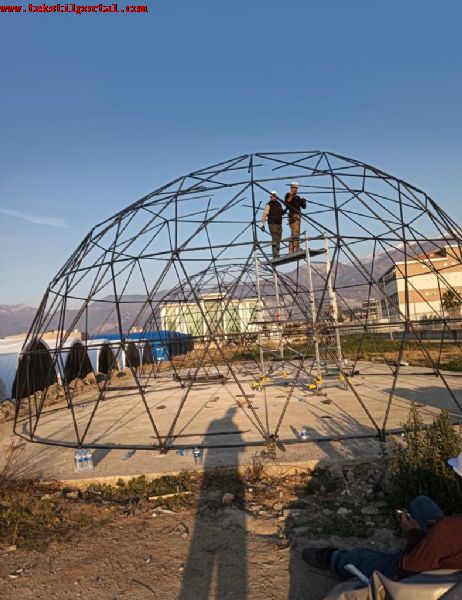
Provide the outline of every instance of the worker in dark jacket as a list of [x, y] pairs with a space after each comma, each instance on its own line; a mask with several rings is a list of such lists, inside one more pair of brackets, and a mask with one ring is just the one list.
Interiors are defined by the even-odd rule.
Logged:
[[289, 253], [298, 252], [300, 248], [300, 237], [301, 209], [306, 209], [306, 201], [297, 194], [299, 185], [297, 182], [291, 182], [290, 191], [285, 196], [285, 203], [288, 210], [288, 220], [291, 231], [291, 238], [289, 242]]
[[268, 221], [270, 234], [272, 239], [272, 254], [273, 260], [280, 257], [280, 246], [282, 234], [282, 218], [286, 211], [284, 209], [280, 202], [276, 191], [272, 191], [270, 194], [270, 200], [266, 205], [262, 217], [262, 228], [264, 229], [266, 221]]
[[[462, 515], [445, 516], [435, 502], [427, 496], [419, 496], [412, 501], [408, 510], [397, 511], [400, 519], [401, 528], [406, 538], [406, 545], [403, 551], [394, 553], [376, 551], [368, 548], [354, 548], [347, 551], [333, 548], [305, 548], [302, 552], [302, 556], [311, 566], [330, 568], [341, 576], [350, 576], [344, 567], [349, 564], [354, 564], [368, 579], [376, 569], [389, 578], [404, 577], [430, 570], [445, 569], [462, 569]], [[462, 452], [459, 456], [449, 459], [448, 463], [456, 474], [460, 494], [462, 495]]]

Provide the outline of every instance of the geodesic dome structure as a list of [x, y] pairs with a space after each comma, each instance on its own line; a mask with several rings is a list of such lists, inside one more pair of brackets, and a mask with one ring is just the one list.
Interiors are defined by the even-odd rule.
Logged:
[[[93, 228], [50, 283], [23, 348], [15, 424], [16, 433], [32, 441], [71, 446], [154, 449], [270, 444], [384, 435], [400, 426], [412, 401], [421, 405], [427, 418], [442, 407], [460, 416], [460, 386], [456, 371], [460, 357], [462, 250], [459, 226], [424, 191], [369, 165], [326, 151], [246, 154], [193, 172], [168, 183]], [[300, 252], [287, 254], [288, 226], [284, 224], [282, 260], [272, 261], [270, 234], [259, 226], [271, 190], [276, 190], [282, 203], [292, 180], [299, 182], [299, 193], [308, 203], [302, 214]], [[50, 368], [57, 376], [40, 378], [54, 383], [37, 392], [34, 371], [26, 369], [40, 354], [39, 342], [50, 329], [55, 332]], [[82, 339], [71, 370], [65, 363], [66, 339], [79, 329]], [[104, 372], [81, 351], [93, 352], [103, 344], [112, 350]], [[52, 386], [60, 388], [61, 404], [50, 412], [47, 400]], [[94, 374], [82, 397], [82, 379]], [[81, 373], [75, 361], [86, 365]]]

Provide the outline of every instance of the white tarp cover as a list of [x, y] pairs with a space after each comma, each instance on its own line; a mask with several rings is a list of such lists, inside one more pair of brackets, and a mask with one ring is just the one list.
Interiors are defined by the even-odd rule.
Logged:
[[10, 340], [0, 339], [0, 402], [7, 398], [11, 398], [20, 354], [25, 340]]
[[82, 344], [87, 347], [87, 352], [92, 366], [95, 373], [99, 371], [99, 357], [102, 350], [105, 345], [109, 346], [113, 351], [119, 366], [121, 369], [125, 368], [120, 366], [121, 364], [125, 365], [125, 356], [119, 352], [119, 356], [117, 358], [118, 346], [116, 345], [112, 345], [111, 341], [104, 339], [98, 339], [94, 340], [89, 340]]
[[[0, 402], [7, 398], [12, 398], [13, 388], [21, 353], [25, 340], [25, 338], [11, 340], [7, 339], [0, 339]], [[70, 336], [66, 341], [57, 361], [57, 376], [62, 379], [61, 366], [65, 364], [69, 351], [73, 344], [80, 341], [79, 337]], [[53, 339], [49, 340], [40, 339], [41, 343], [53, 354], [55, 349], [59, 342]]]

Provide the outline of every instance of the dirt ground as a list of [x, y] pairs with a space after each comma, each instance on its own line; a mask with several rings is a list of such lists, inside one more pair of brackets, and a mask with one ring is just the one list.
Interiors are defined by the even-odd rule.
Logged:
[[[337, 581], [328, 573], [315, 570], [303, 564], [298, 549], [289, 547], [274, 534], [274, 523], [262, 522], [260, 533], [245, 530], [246, 518], [239, 509], [226, 508], [216, 517], [195, 519], [191, 513], [159, 514], [155, 519], [149, 514], [127, 517], [77, 536], [70, 542], [53, 543], [43, 552], [20, 550], [3, 554], [0, 563], [0, 597], [6, 600], [78, 599], [113, 600], [131, 599], [184, 600], [269, 600], [320, 600]], [[23, 570], [22, 574], [12, 579], [18, 568]], [[352, 544], [355, 540], [350, 538], [347, 543]]]
[[[179, 516], [166, 515], [156, 518], [146, 515], [128, 518], [77, 537], [70, 543], [53, 544], [44, 552], [19, 551], [3, 555], [0, 564], [0, 597], [6, 600], [25, 599], [75, 599], [79, 598], [110, 599], [147, 599], [172, 600], [177, 598], [194, 600], [205, 599], [260, 600], [288, 598], [292, 578], [297, 590], [290, 597], [294, 599], [319, 599], [332, 584], [329, 577], [310, 573], [297, 560], [291, 565], [289, 548], [280, 549], [276, 538], [244, 532], [238, 519], [227, 519], [233, 508], [223, 512], [222, 519], [195, 521], [190, 514], [180, 514], [181, 521], [191, 532], [192, 536], [175, 532]], [[24, 574], [15, 579], [8, 578], [19, 567], [24, 568]]]
[[[140, 479], [131, 487], [101, 488], [86, 492], [56, 488], [23, 488], [3, 494], [0, 509], [5, 511], [0, 524], [0, 598], [4, 600], [95, 599], [107, 600], [138, 599], [181, 600], [321, 600], [337, 581], [330, 573], [310, 568], [302, 562], [300, 551], [305, 545], [362, 546], [395, 551], [399, 544], [390, 517], [390, 510], [376, 484], [380, 469], [371, 465], [361, 465], [354, 468], [337, 468], [275, 481], [255, 472], [252, 481], [242, 479], [240, 475], [209, 475], [190, 491], [180, 492], [172, 502], [152, 502], [150, 484]], [[186, 475], [182, 480], [165, 479], [165, 485], [195, 486]]]

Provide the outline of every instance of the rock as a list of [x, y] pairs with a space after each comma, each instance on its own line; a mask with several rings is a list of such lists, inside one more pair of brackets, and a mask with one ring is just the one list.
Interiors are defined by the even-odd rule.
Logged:
[[311, 528], [307, 526], [303, 526], [305, 527], [295, 527], [290, 529], [289, 532], [289, 536], [292, 538], [302, 538], [309, 537], [312, 532]]
[[175, 511], [168, 509], [162, 508], [158, 508], [157, 511], [158, 513], [169, 514], [167, 515], [172, 515], [176, 514]]
[[39, 499], [44, 501], [48, 500], [52, 500], [53, 498], [54, 497], [50, 494], [46, 494], [44, 495]]
[[328, 508], [324, 508], [322, 511], [322, 514], [326, 516], [328, 516], [332, 515], [334, 511]]
[[221, 500], [223, 506], [230, 506], [233, 502], [235, 498], [234, 494], [230, 493], [224, 493]]
[[361, 509], [361, 513], [365, 515], [377, 515], [381, 512], [379, 510], [376, 506], [370, 505], [368, 506], [366, 506]]
[[329, 467], [329, 472], [332, 478], [343, 480], [344, 478], [344, 474], [341, 466], [334, 465]]
[[78, 499], [80, 494], [81, 493], [77, 490], [73, 491], [71, 491], [67, 492], [65, 497], [71, 499]]
[[24, 573], [24, 568], [20, 567], [17, 567], [13, 572], [9, 574], [9, 578], [11, 579], [15, 579], [23, 575]]
[[300, 516], [302, 513], [302, 509], [284, 509], [282, 512], [283, 516], [287, 518], [288, 517], [293, 517]]
[[175, 528], [174, 531], [180, 534], [182, 538], [183, 537], [187, 537], [189, 534], [189, 529], [183, 522], [179, 522]]
[[285, 504], [282, 502], [275, 502], [272, 507], [274, 511], [279, 512], [281, 512], [284, 508]]
[[354, 482], [355, 478], [354, 470], [346, 468], [344, 472], [345, 478], [348, 482]]
[[351, 514], [351, 510], [350, 510], [345, 507], [339, 507], [336, 514], [339, 515], [346, 515]]

